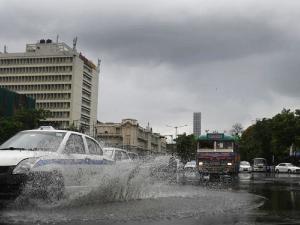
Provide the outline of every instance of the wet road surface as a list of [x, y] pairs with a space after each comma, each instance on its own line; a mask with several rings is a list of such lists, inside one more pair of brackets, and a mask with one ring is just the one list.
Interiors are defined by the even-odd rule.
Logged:
[[[16, 202], [9, 202], [9, 206], [0, 211], [0, 224], [96, 224], [179, 224], [300, 224], [300, 175], [276, 174], [239, 174], [238, 178], [231, 183], [209, 182], [201, 183], [189, 181], [183, 184], [164, 182], [144, 182], [145, 176], [137, 176], [129, 182], [123, 176], [114, 181], [112, 185], [100, 185], [91, 190], [71, 193], [68, 198], [55, 203], [34, 199], [20, 200]], [[112, 198], [104, 199], [106, 195], [115, 196]]]

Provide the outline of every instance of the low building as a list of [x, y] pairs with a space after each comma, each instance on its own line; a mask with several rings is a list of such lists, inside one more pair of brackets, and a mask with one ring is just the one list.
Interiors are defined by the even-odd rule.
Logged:
[[113, 123], [109, 122], [107, 123], [98, 122], [96, 126], [96, 138], [99, 140], [104, 142], [106, 146], [122, 148], [138, 153], [139, 155], [156, 154], [166, 154], [166, 138], [158, 133], [153, 133], [151, 128], [149, 126], [145, 128], [141, 127], [135, 119], [123, 119], [121, 123]]

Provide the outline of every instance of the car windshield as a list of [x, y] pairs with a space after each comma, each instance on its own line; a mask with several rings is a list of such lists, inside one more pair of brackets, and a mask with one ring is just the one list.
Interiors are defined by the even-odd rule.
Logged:
[[4, 143], [0, 146], [0, 149], [6, 150], [9, 149], [13, 150], [14, 149], [21, 149], [37, 151], [57, 151], [65, 135], [65, 132], [57, 132], [37, 131], [33, 131], [35, 132], [29, 131], [31, 132], [21, 132], [17, 134]]
[[239, 165], [250, 165], [250, 163], [245, 161], [243, 161], [239, 163], [241, 164]]
[[113, 150], [104, 150], [103, 154], [106, 156], [110, 157], [111, 159], [113, 155]]
[[196, 166], [196, 162], [194, 161], [190, 161], [192, 162], [187, 162], [186, 164], [187, 168], [188, 166], [192, 167]]

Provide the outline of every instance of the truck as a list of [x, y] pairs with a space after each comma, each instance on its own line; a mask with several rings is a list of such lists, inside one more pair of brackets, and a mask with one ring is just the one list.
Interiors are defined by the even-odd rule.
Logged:
[[265, 158], [255, 158], [252, 160], [253, 170], [255, 172], [267, 172], [268, 170], [267, 162]]
[[227, 135], [223, 133], [208, 133], [205, 135], [200, 135], [197, 139], [197, 146], [196, 163], [200, 177], [204, 177], [208, 176], [209, 179], [216, 178], [228, 177], [232, 178], [234, 175], [238, 174], [240, 157], [238, 151], [238, 144], [237, 146], [238, 137]]

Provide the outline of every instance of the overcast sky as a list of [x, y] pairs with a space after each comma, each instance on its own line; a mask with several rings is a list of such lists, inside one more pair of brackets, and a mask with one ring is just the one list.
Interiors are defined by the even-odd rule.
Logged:
[[102, 59], [98, 109], [98, 120], [105, 122], [119, 122], [123, 118], [136, 118], [143, 127], [149, 122], [155, 132], [166, 134], [174, 134], [174, 130], [165, 125], [178, 126], [187, 125], [178, 132], [192, 133], [192, 116], [195, 111], [202, 111], [202, 130], [229, 130], [234, 123], [240, 122], [245, 128], [258, 118], [270, 117], [279, 112], [285, 107], [293, 110], [300, 107], [300, 1], [296, 0], [285, 1], [209, 0], [159, 0], [145, 1], [141, 0], [79, 1], [74, 0], [60, 1], [6, 0], [0, 0], [0, 50], [6, 43], [9, 52], [20, 52], [25, 50], [26, 43], [33, 43], [42, 38], [55, 38], [58, 33], [61, 40], [72, 46], [73, 37], [78, 36], [78, 50], [96, 63], [97, 58]]

